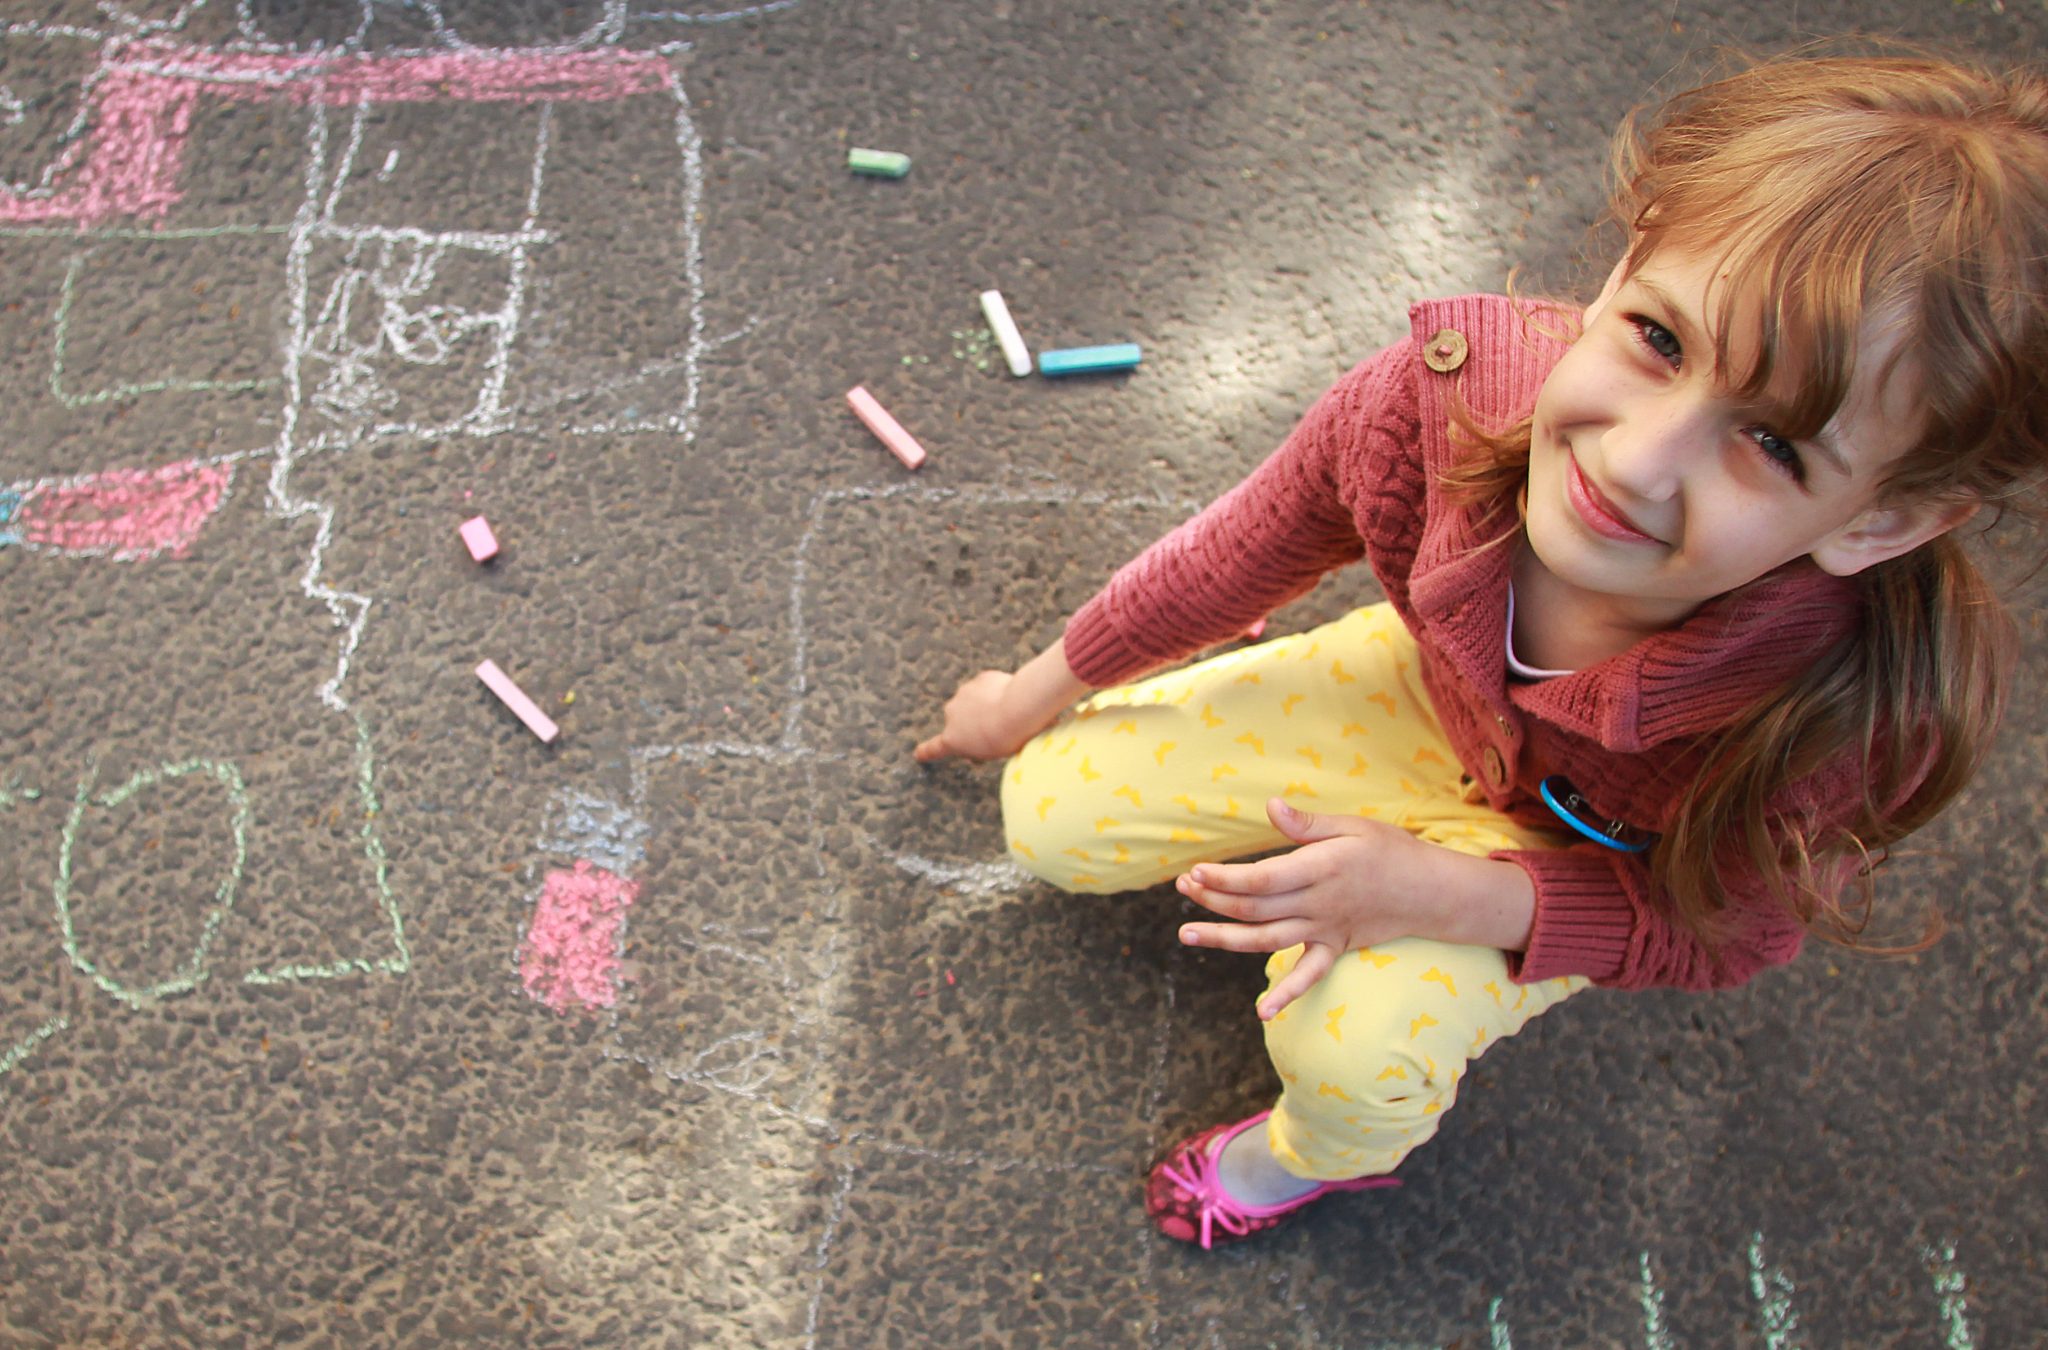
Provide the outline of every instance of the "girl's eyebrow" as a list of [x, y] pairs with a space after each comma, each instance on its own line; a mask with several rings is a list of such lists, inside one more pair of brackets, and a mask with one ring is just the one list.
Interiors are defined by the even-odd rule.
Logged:
[[1635, 285], [1647, 294], [1663, 311], [1668, 321], [1667, 325], [1679, 339], [1682, 347], [1689, 349], [1695, 345], [1693, 340], [1697, 335], [1692, 317], [1676, 300], [1671, 294], [1655, 281], [1639, 272], [1633, 279]]

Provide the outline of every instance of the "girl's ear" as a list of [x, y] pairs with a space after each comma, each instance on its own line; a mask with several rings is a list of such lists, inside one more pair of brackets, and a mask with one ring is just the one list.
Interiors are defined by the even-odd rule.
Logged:
[[1845, 577], [1904, 554], [1966, 522], [1975, 515], [1980, 503], [1973, 501], [1954, 502], [1925, 501], [1898, 507], [1868, 509], [1822, 541], [1809, 555], [1826, 572]]

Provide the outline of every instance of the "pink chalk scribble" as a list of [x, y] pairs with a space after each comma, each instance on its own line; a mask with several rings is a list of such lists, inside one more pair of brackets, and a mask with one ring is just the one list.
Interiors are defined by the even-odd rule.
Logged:
[[34, 483], [0, 490], [0, 541], [16, 542], [37, 550], [131, 562], [163, 555], [182, 556], [229, 493], [235, 472], [231, 463], [192, 460], [152, 469], [116, 469], [55, 482]]
[[0, 223], [71, 221], [83, 230], [113, 216], [163, 216], [179, 199], [185, 144], [200, 97], [339, 106], [386, 103], [611, 101], [671, 86], [674, 76], [666, 60], [656, 54], [616, 50], [558, 53], [483, 50], [418, 56], [292, 55], [207, 51], [146, 43], [109, 42], [90, 86], [90, 135], [70, 145], [49, 174], [50, 188], [19, 190], [0, 186]]
[[639, 885], [581, 859], [571, 871], [555, 870], [548, 873], [520, 950], [521, 979], [527, 996], [565, 1014], [573, 1004], [590, 1011], [616, 1006], [622, 964], [620, 951], [626, 912], [638, 895]]

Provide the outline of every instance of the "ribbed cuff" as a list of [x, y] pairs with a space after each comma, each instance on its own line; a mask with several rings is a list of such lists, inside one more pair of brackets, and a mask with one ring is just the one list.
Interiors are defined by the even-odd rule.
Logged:
[[1063, 650], [1069, 667], [1078, 679], [1096, 689], [1108, 688], [1127, 681], [1147, 671], [1152, 663], [1124, 642], [1109, 619], [1107, 597], [1099, 595], [1070, 617], [1064, 633]]
[[1611, 982], [1625, 971], [1637, 918], [1610, 861], [1585, 849], [1502, 851], [1491, 856], [1516, 864], [1529, 873], [1536, 892], [1534, 925], [1526, 952], [1508, 955], [1509, 973], [1517, 982], [1528, 983], [1564, 975], [1584, 975], [1598, 982]]

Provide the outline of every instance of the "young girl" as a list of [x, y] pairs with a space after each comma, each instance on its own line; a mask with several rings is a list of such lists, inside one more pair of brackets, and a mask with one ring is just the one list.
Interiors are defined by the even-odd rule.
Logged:
[[[1871, 864], [1956, 796], [1985, 752], [2008, 659], [2006, 621], [1952, 531], [1978, 512], [2031, 498], [2048, 464], [2048, 81], [1924, 60], [1831, 58], [1770, 62], [1681, 96], [1617, 138], [1615, 217], [1629, 230], [1626, 251], [1584, 313], [1485, 295], [1415, 305], [1411, 337], [1352, 370], [1250, 478], [1125, 567], [1067, 623], [1063, 639], [1013, 674], [985, 671], [960, 686], [918, 759], [1004, 757], [1003, 810], [1013, 856], [1070, 891], [1111, 892], [1176, 880], [1180, 893], [1233, 923], [1186, 923], [1182, 943], [1271, 955], [1258, 1012], [1283, 1090], [1272, 1109], [1183, 1140], [1150, 1174], [1146, 1207], [1164, 1233], [1205, 1246], [1257, 1233], [1327, 1192], [1377, 1187], [1438, 1125], [1470, 1061], [1582, 987], [1730, 987], [1794, 956], [1808, 932], [1855, 947], [1867, 917]], [[1316, 630], [1125, 684], [1226, 638], [1363, 556], [1388, 599]]]

